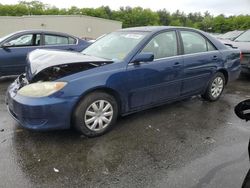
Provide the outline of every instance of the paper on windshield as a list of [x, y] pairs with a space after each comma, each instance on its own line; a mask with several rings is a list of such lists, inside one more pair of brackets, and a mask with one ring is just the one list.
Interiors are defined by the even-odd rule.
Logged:
[[139, 34], [123, 34], [122, 36], [126, 38], [135, 39], [139, 39], [143, 37], [143, 35]]

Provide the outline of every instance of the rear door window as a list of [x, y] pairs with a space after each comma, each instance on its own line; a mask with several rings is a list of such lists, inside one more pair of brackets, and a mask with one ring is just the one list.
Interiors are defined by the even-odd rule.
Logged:
[[45, 44], [46, 45], [66, 45], [70, 44], [69, 37], [55, 35], [51, 35], [45, 34], [44, 38]]
[[184, 50], [184, 54], [188, 54], [204, 52], [216, 50], [214, 46], [207, 40], [201, 35], [198, 33], [190, 31], [180, 31], [183, 43]]

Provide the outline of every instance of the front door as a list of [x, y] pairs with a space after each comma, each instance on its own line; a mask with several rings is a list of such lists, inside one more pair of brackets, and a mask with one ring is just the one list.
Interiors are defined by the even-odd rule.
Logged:
[[131, 109], [139, 108], [143, 106], [149, 105], [163, 101], [169, 100], [180, 96], [181, 82], [181, 76], [183, 68], [183, 61], [182, 57], [178, 56], [178, 49], [176, 33], [175, 31], [167, 31], [159, 34], [153, 37], [149, 43], [145, 46], [141, 53], [146, 52], [152, 52], [154, 55], [154, 60], [151, 62], [147, 62], [136, 64], [129, 64], [127, 68], [127, 77], [128, 85], [127, 83], [129, 107]]
[[27, 54], [35, 49], [39, 47], [40, 43], [41, 35], [39, 34], [22, 34], [24, 35], [15, 36], [4, 43], [9, 45], [6, 47], [1, 47], [0, 50], [0, 72], [1, 76], [8, 75], [16, 75], [25, 72], [25, 70]]

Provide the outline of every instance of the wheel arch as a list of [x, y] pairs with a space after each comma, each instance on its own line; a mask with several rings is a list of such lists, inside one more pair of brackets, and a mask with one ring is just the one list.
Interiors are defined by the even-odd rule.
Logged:
[[229, 77], [228, 71], [224, 69], [220, 69], [216, 72], [219, 72], [223, 74], [225, 78], [225, 85], [227, 85]]
[[97, 88], [93, 88], [88, 90], [82, 94], [74, 105], [72, 109], [71, 116], [71, 125], [73, 122], [73, 116], [76, 109], [80, 102], [88, 95], [95, 92], [104, 92], [114, 97], [117, 103], [118, 107], [118, 115], [120, 115], [122, 104], [122, 100], [120, 94], [118, 92], [111, 88], [105, 87], [95, 87]]

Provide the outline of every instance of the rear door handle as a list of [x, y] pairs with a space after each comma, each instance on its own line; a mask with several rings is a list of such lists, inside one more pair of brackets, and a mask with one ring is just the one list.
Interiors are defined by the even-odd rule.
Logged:
[[216, 55], [212, 57], [212, 60], [216, 61], [217, 59], [218, 61], [218, 57]]

